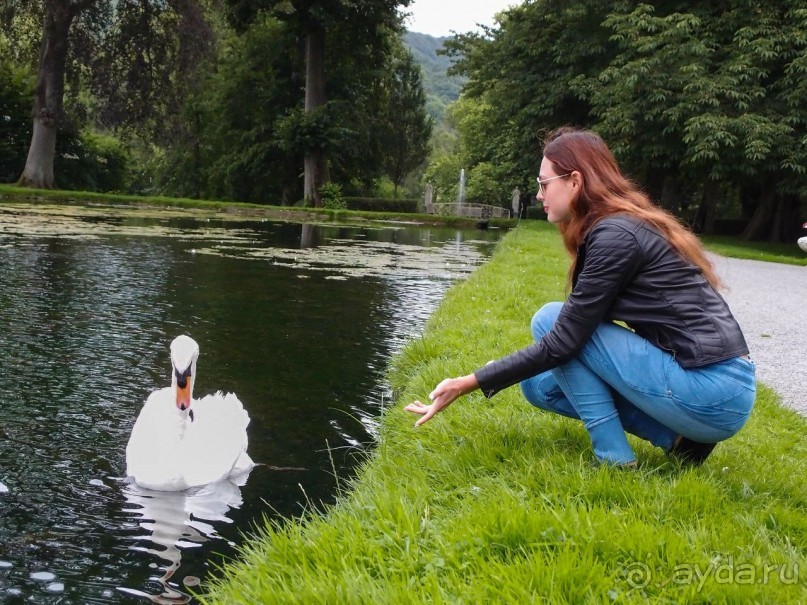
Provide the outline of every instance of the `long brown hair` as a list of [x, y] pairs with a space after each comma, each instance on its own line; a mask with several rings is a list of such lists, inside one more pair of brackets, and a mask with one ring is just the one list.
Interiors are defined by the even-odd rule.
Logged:
[[582, 176], [581, 190], [570, 205], [571, 219], [558, 225], [565, 246], [574, 260], [568, 274], [570, 283], [575, 270], [576, 252], [591, 227], [604, 217], [619, 213], [630, 214], [650, 224], [667, 239], [670, 244], [681, 256], [700, 268], [705, 278], [717, 289], [723, 286], [697, 237], [674, 216], [651, 202], [636, 184], [622, 174], [613, 155], [601, 137], [594, 132], [564, 127], [552, 132], [545, 138], [543, 156], [553, 163], [556, 174], [567, 174], [577, 170]]

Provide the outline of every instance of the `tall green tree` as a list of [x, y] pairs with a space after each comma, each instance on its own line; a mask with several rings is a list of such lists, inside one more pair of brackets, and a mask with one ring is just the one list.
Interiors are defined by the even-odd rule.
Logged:
[[420, 68], [409, 51], [401, 47], [393, 58], [385, 83], [386, 100], [387, 104], [381, 144], [385, 171], [394, 185], [394, 196], [397, 197], [397, 191], [404, 178], [425, 161], [429, 151], [428, 144], [433, 130], [433, 121], [426, 111], [426, 96], [422, 85]]
[[304, 197], [321, 207], [320, 187], [330, 180], [328, 157], [330, 139], [327, 130], [333, 122], [328, 116], [326, 65], [327, 61], [327, 33], [335, 29], [350, 30], [353, 43], [347, 52], [357, 52], [378, 63], [385, 53], [388, 31], [401, 31], [401, 19], [397, 9], [408, 5], [411, 0], [227, 0], [233, 23], [244, 30], [261, 11], [266, 11], [288, 24], [297, 35], [305, 57], [305, 87], [301, 128], [307, 130], [309, 143], [304, 151]]
[[295, 129], [301, 123], [288, 117], [299, 101], [299, 91], [303, 84], [295, 35], [280, 21], [264, 13], [239, 35], [232, 35], [224, 42], [228, 52], [223, 53], [184, 108], [185, 131], [168, 146], [157, 188], [171, 195], [268, 203], [292, 204], [302, 198], [299, 176], [302, 159], [298, 137], [305, 140], [305, 133]]
[[[611, 39], [615, 44], [608, 63], [595, 78], [589, 78], [585, 83], [592, 108], [589, 122], [605, 137], [625, 168], [641, 181], [655, 199], [663, 198], [664, 187], [672, 188], [679, 176], [679, 165], [686, 148], [683, 141], [685, 105], [692, 102], [697, 93], [685, 94], [685, 89], [690, 89], [695, 77], [699, 77], [712, 50], [711, 41], [704, 38], [700, 19], [694, 15], [676, 12], [662, 17], [657, 16], [654, 7], [641, 5], [635, 10], [614, 10], [604, 19], [603, 26], [613, 33]], [[678, 111], [670, 112], [670, 108], [677, 103]]]
[[396, 33], [390, 31], [376, 57], [368, 56], [370, 49], [363, 45], [356, 46], [355, 31], [348, 25], [329, 29], [329, 50], [325, 68], [328, 75], [329, 100], [319, 112], [305, 112], [300, 94], [305, 82], [305, 55], [295, 29], [269, 12], [259, 14], [244, 31], [225, 40], [222, 55], [186, 107], [187, 132], [171, 146], [166, 156], [160, 184], [170, 194], [271, 203], [292, 204], [304, 198], [301, 170], [306, 152], [317, 145], [326, 151], [331, 179], [352, 191], [366, 191], [385, 170], [383, 162], [391, 148], [384, 140], [390, 130], [390, 121], [401, 118], [390, 111], [390, 91], [400, 88], [393, 80], [395, 48], [401, 46]]
[[[26, 66], [30, 64], [29, 57], [36, 55], [26, 50], [24, 31], [20, 39], [16, 38], [13, 43], [0, 32], [0, 182], [12, 182], [17, 180], [25, 165], [28, 148], [31, 138], [31, 105], [36, 81], [34, 69]], [[111, 191], [122, 191], [125, 182], [126, 156], [120, 143], [112, 137], [99, 136], [90, 132], [78, 132], [69, 124], [61, 129], [56, 144], [54, 171], [61, 175], [60, 183], [64, 188]]]

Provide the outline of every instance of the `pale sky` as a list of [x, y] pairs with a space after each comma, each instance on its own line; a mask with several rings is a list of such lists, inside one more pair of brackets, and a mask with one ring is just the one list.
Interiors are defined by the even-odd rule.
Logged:
[[459, 33], [478, 30], [477, 23], [490, 26], [494, 24], [493, 18], [495, 13], [499, 12], [511, 6], [520, 4], [520, 0], [414, 0], [405, 11], [412, 14], [405, 22], [408, 30], [413, 32], [428, 34], [436, 37], [449, 36], [453, 30]]

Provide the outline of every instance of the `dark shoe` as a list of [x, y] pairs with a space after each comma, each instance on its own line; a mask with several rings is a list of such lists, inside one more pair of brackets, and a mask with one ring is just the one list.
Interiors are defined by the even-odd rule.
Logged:
[[679, 436], [669, 453], [679, 459], [684, 463], [692, 465], [699, 465], [703, 463], [715, 447], [717, 443], [704, 443], [693, 441], [683, 436]]

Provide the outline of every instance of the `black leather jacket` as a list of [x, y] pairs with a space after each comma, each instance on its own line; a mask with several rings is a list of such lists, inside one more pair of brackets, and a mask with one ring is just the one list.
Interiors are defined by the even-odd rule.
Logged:
[[660, 348], [669, 351], [683, 368], [698, 367], [746, 354], [748, 349], [742, 332], [723, 298], [711, 286], [698, 267], [683, 259], [652, 226], [632, 216], [620, 214], [603, 219], [590, 230], [578, 251], [572, 291], [565, 303], [552, 330], [540, 341], [479, 369], [474, 373], [484, 394], [488, 397], [505, 388], [530, 377], [561, 365], [575, 357], [602, 321], [622, 321], [638, 334]]

